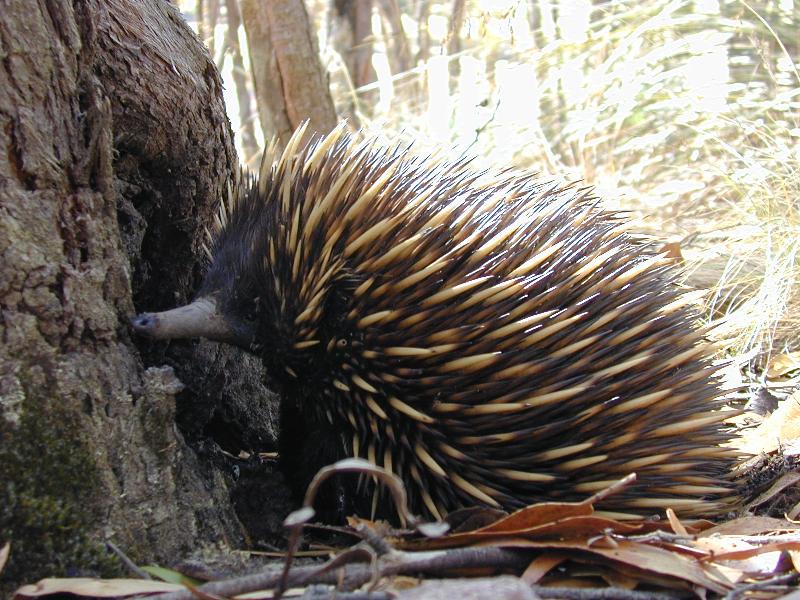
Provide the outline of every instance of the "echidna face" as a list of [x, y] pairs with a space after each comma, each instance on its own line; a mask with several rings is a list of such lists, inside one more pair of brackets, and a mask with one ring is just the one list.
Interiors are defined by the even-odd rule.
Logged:
[[[280, 188], [274, 185], [258, 187], [253, 179], [248, 178], [230, 211], [222, 217], [211, 251], [212, 259], [198, 297], [213, 298], [219, 312], [231, 329], [231, 339], [225, 340], [261, 356], [275, 378], [283, 380], [296, 368], [309, 368], [311, 360], [320, 353], [304, 346], [296, 347], [298, 333], [297, 320], [303, 308], [303, 285], [299, 278], [306, 277], [305, 283], [311, 285], [314, 275], [296, 264], [295, 256], [289, 254], [283, 243], [282, 234], [286, 229], [277, 198]], [[334, 280], [315, 283], [326, 298], [333, 297]], [[326, 310], [316, 315], [317, 331], [325, 325], [329, 302], [325, 301]]]
[[269, 322], [263, 313], [264, 305], [260, 299], [267, 291], [259, 287], [258, 265], [254, 264], [254, 255], [241, 245], [251, 236], [245, 234], [241, 239], [229, 234], [219, 238], [215, 246], [212, 260], [197, 298], [205, 298], [214, 302], [218, 313], [228, 326], [229, 333], [218, 340], [236, 345], [248, 351], [256, 352], [271, 335], [267, 329]]
[[686, 514], [723, 511], [728, 488], [721, 482], [733, 455], [716, 444], [725, 440], [723, 402], [693, 310], [682, 300], [669, 265], [642, 241], [626, 233], [619, 215], [602, 210], [587, 191], [508, 173], [484, 176], [463, 165], [404, 155], [403, 151], [354, 143], [341, 129], [299, 152], [300, 132], [277, 161], [267, 153], [257, 184], [250, 182], [221, 215], [213, 261], [198, 301], [176, 311], [138, 317], [133, 326], [156, 337], [202, 335], [257, 350], [271, 370], [289, 382], [314, 380], [314, 389], [301, 389], [293, 404], [316, 437], [293, 442], [336, 446], [320, 456], [357, 455], [402, 477], [416, 509], [438, 517], [457, 507], [475, 504], [512, 508], [544, 498], [580, 499], [635, 471], [643, 484], [608, 499], [606, 507], [640, 513], [669, 506]]

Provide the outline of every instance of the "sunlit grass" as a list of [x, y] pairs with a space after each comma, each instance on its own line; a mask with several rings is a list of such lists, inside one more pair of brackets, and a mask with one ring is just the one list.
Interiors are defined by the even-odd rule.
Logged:
[[729, 199], [707, 215], [703, 222], [718, 224], [711, 236], [698, 246], [697, 256], [693, 257], [689, 281], [701, 287], [709, 287], [712, 291], [708, 299], [709, 316], [720, 324], [719, 335], [731, 340], [731, 350], [736, 353], [753, 355], [759, 364], [766, 364], [773, 355], [797, 348], [797, 318], [800, 301], [798, 286], [800, 238], [800, 168], [796, 137], [780, 131], [778, 136], [763, 126], [757, 135], [759, 144], [741, 149], [725, 143], [720, 152], [720, 161], [729, 167], [729, 176], [720, 185], [721, 192]]
[[[410, 137], [432, 139], [451, 148], [451, 154], [476, 154], [483, 163], [539, 170], [570, 180], [582, 179], [596, 186], [612, 207], [633, 210], [639, 226], [661, 238], [679, 242], [688, 264], [687, 284], [708, 289], [707, 320], [725, 323], [718, 331], [728, 339], [730, 353], [748, 353], [762, 363], [774, 352], [798, 345], [793, 334], [798, 266], [800, 166], [800, 81], [781, 34], [797, 45], [798, 9], [789, 6], [763, 14], [751, 5], [655, 1], [634, 3], [608, 1], [586, 17], [572, 13], [572, 21], [539, 19], [541, 28], [530, 36], [514, 36], [513, 27], [499, 27], [496, 22], [514, 23], [519, 32], [521, 11], [528, 22], [530, 6], [505, 2], [503, 14], [473, 10], [462, 54], [434, 56], [420, 75], [405, 77], [378, 72], [384, 84], [408, 90], [416, 83], [415, 94], [394, 93], [392, 102], [379, 111], [364, 110], [360, 115], [363, 127], [405, 132]], [[447, 79], [453, 61], [458, 63], [457, 77]]]

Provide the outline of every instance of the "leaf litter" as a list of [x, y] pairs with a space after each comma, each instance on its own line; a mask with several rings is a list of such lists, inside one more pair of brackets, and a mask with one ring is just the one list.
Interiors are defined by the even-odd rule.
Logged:
[[[149, 573], [168, 580], [53, 578], [19, 588], [14, 600], [55, 597], [67, 593], [79, 598], [128, 598], [139, 596], [155, 600], [191, 600], [195, 598], [265, 598], [297, 597], [324, 598], [349, 593], [355, 599], [419, 598], [419, 577], [425, 576], [426, 594], [447, 596], [454, 583], [443, 578], [456, 576], [476, 578], [459, 584], [461, 589], [474, 581], [474, 597], [483, 599], [487, 576], [506, 583], [510, 572], [523, 584], [518, 593], [534, 592], [541, 598], [661, 598], [688, 597], [711, 598], [779, 598], [800, 581], [800, 523], [786, 518], [745, 515], [717, 524], [702, 519], [682, 520], [668, 507], [662, 519], [619, 520], [594, 509], [595, 503], [629, 485], [636, 477], [632, 474], [582, 502], [548, 502], [535, 504], [509, 514], [493, 509], [466, 509], [452, 513], [446, 522], [426, 523], [409, 512], [401, 480], [361, 459], [347, 459], [321, 470], [310, 486], [303, 506], [285, 519], [289, 542], [282, 566], [245, 576], [202, 583], [180, 578], [182, 574], [161, 568], [146, 568]], [[333, 552], [327, 563], [292, 566], [302, 540], [301, 534], [312, 522], [315, 514], [312, 506], [318, 486], [328, 477], [344, 472], [356, 472], [378, 480], [389, 489], [404, 529], [392, 529], [385, 523], [351, 517], [348, 529], [362, 540], [356, 544]], [[763, 504], [797, 481], [796, 474], [787, 473], [758, 495], [748, 508]]]

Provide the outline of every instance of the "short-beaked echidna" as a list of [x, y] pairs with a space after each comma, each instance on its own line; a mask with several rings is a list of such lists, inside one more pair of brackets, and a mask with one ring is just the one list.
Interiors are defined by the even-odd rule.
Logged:
[[[135, 317], [134, 329], [157, 338], [201, 336], [238, 345], [259, 355], [284, 393], [283, 455], [292, 444], [311, 446], [312, 463], [325, 463], [355, 455], [394, 472], [404, 480], [414, 509], [438, 517], [461, 506], [482, 505], [512, 509], [543, 499], [579, 500], [636, 471], [638, 482], [603, 502], [602, 509], [630, 514], [648, 514], [670, 506], [684, 516], [723, 512], [731, 494], [725, 478], [734, 456], [718, 444], [727, 440], [721, 392], [695, 312], [676, 284], [675, 269], [644, 240], [627, 232], [622, 215], [603, 209], [591, 191], [513, 172], [481, 173], [466, 164], [419, 156], [400, 146], [382, 147], [373, 140], [359, 143], [342, 128], [301, 148], [299, 131], [281, 154], [267, 150], [258, 180], [249, 178], [222, 208], [211, 251], [212, 261], [196, 301], [184, 307]], [[308, 479], [322, 464], [294, 464]]]

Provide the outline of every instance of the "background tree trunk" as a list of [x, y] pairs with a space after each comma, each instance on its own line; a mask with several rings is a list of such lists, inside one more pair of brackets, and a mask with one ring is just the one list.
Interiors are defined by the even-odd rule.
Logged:
[[377, 74], [372, 65], [373, 46], [372, 23], [373, 0], [334, 0], [330, 26], [333, 46], [344, 60], [349, 76], [351, 91], [351, 101], [347, 111], [348, 118], [358, 127], [363, 113], [368, 114], [378, 97], [377, 90], [359, 91], [359, 88], [377, 80]]
[[[238, 167], [222, 99], [220, 78], [208, 54], [172, 6], [160, 0], [6, 0], [0, 25], [0, 214], [0, 543], [11, 540], [12, 550], [0, 596], [18, 581], [67, 573], [109, 573], [117, 568], [99, 542], [109, 538], [133, 557], [168, 563], [205, 540], [239, 546], [247, 538], [230, 502], [234, 468], [209, 437], [230, 438], [257, 450], [274, 446], [271, 399], [260, 382], [260, 365], [210, 343], [152, 344], [132, 339], [128, 322], [135, 309], [161, 309], [188, 300], [201, 277], [204, 232]], [[221, 393], [228, 399], [221, 409], [214, 400]]]
[[240, 0], [241, 10], [247, 35], [256, 98], [262, 129], [266, 140], [277, 137], [281, 146], [285, 145], [292, 133], [305, 119], [309, 120], [308, 136], [313, 132], [324, 134], [333, 129], [338, 120], [328, 86], [327, 75], [320, 61], [316, 35], [303, 0]]
[[232, 78], [235, 84], [240, 120], [239, 134], [241, 138], [241, 145], [243, 154], [241, 163], [248, 164], [262, 153], [256, 138], [254, 122], [255, 116], [251, 103], [251, 94], [248, 84], [251, 80], [245, 67], [243, 55], [239, 40], [239, 28], [243, 25], [238, 0], [225, 0], [227, 22], [226, 33], [226, 44], [231, 56], [233, 65]]

